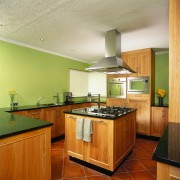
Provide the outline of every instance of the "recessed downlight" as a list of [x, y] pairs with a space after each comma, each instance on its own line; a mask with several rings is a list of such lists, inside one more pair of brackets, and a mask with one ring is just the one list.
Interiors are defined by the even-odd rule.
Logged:
[[44, 41], [44, 38], [40, 38], [40, 41]]

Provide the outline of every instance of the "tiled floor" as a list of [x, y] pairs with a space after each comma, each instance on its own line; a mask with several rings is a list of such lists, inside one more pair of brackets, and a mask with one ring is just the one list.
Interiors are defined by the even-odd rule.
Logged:
[[52, 144], [51, 150], [52, 158], [52, 180], [107, 180], [117, 180], [121, 179], [132, 180], [155, 180], [156, 178], [156, 166], [157, 166], [156, 162], [151, 159], [152, 154], [155, 147], [156, 147], [157, 143], [156, 141], [148, 140], [140, 138], [137, 138], [135, 147], [133, 151], [123, 163], [116, 171], [112, 176], [108, 176], [100, 173], [96, 171], [75, 163], [69, 160], [65, 150], [64, 147], [64, 140], [60, 140], [53, 143]]

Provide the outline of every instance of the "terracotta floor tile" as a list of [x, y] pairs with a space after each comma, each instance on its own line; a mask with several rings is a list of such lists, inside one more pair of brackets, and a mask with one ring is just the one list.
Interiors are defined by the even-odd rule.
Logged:
[[89, 168], [85, 167], [84, 166], [85, 175], [88, 176], [99, 175], [103, 175], [103, 174], [99, 172]]
[[158, 142], [156, 141], [148, 140], [140, 138], [137, 138], [137, 142], [135, 146], [135, 147], [130, 155], [127, 159], [116, 171], [111, 177], [105, 175], [99, 172], [83, 166], [76, 163], [70, 160], [67, 154], [64, 140], [60, 140], [53, 143], [52, 144], [51, 148], [52, 172], [52, 180], [107, 180], [114, 179], [112, 180], [126, 179], [130, 179], [147, 180], [156, 179], [157, 174], [156, 167], [156, 162], [152, 160], [151, 159], [153, 151], [154, 153], [154, 148], [156, 147]]
[[127, 172], [127, 169], [122, 165], [120, 166], [119, 166], [115, 172], [115, 174], [118, 174], [123, 172]]
[[62, 155], [61, 157], [53, 158], [51, 158], [51, 166], [54, 167], [63, 166], [63, 161], [64, 159]]
[[133, 150], [142, 150], [143, 149], [139, 144], [135, 144], [135, 148], [134, 146]]
[[144, 149], [149, 149], [154, 148], [153, 144], [147, 143], [139, 143], [138, 145]]
[[115, 174], [113, 175], [108, 179], [113, 180], [123, 180], [121, 179], [126, 180], [133, 180], [133, 179], [129, 173], [121, 173], [119, 174]]
[[141, 138], [136, 138], [136, 143], [144, 143], [149, 142], [149, 140]]
[[74, 162], [69, 159], [69, 156], [64, 156], [64, 166], [78, 165], [78, 164]]
[[157, 177], [157, 169], [153, 170], [149, 170], [151, 174], [155, 177]]
[[130, 172], [130, 173], [134, 180], [155, 180], [156, 178], [151, 175], [148, 171], [140, 171], [136, 172]]
[[78, 177], [85, 177], [85, 175], [84, 171], [83, 166], [75, 165], [71, 165], [73, 166], [64, 166], [63, 169], [63, 178], [67, 178]]
[[60, 166], [55, 166], [57, 167], [51, 167], [51, 180], [63, 179], [62, 178], [62, 168], [64, 167]]
[[156, 169], [157, 167], [157, 162], [151, 159], [143, 159], [139, 161], [146, 167], [144, 168], [151, 169]]
[[138, 171], [145, 170], [145, 168], [141, 163], [140, 161], [136, 160], [128, 160], [130, 161], [125, 161], [123, 164], [124, 167], [129, 171]]
[[64, 149], [64, 143], [55, 143], [51, 144], [51, 149], [59, 149], [57, 150], [61, 149]]
[[83, 177], [78, 178], [80, 177], [76, 178], [63, 178], [63, 180], [87, 180], [85, 179], [87, 178]]
[[104, 175], [100, 175], [102, 176], [96, 176], [86, 177], [87, 180], [109, 180], [109, 177]]
[[145, 149], [143, 150], [152, 156], [153, 153], [155, 149], [156, 148], [152, 148], [148, 149]]
[[63, 156], [63, 152], [64, 154], [63, 150], [51, 150], [51, 157], [58, 157]]
[[127, 159], [128, 160], [144, 159], [150, 159], [151, 157], [151, 155], [143, 150], [139, 150], [135, 151], [133, 149], [133, 151]]

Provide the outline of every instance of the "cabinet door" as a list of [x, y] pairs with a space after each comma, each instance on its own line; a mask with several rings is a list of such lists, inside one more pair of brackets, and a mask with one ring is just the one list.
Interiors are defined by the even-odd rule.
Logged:
[[71, 109], [76, 109], [81, 108], [81, 104], [73, 104], [72, 106], [71, 104]]
[[126, 99], [116, 98], [107, 98], [107, 106], [115, 106], [126, 107], [127, 105], [127, 100]]
[[106, 120], [93, 119], [93, 130], [92, 139], [91, 143], [85, 143], [85, 147], [87, 147], [87, 154], [86, 161], [106, 169], [113, 170], [113, 143], [114, 133], [113, 131], [114, 121]]
[[136, 118], [136, 132], [140, 134], [150, 135], [150, 100], [135, 100], [129, 99], [129, 103], [128, 106], [132, 108], [136, 108], [137, 109]]
[[[136, 72], [138, 72], [138, 54], [136, 53], [130, 53], [126, 52], [128, 53], [122, 54], [122, 58], [125, 63], [132, 69]], [[131, 73], [133, 74], [129, 74], [128, 76], [137, 76], [137, 73]]]
[[151, 76], [151, 51], [149, 50], [147, 51], [143, 51], [145, 52], [138, 53], [138, 76]]
[[27, 111], [27, 115], [28, 117], [38, 119], [43, 120], [44, 118], [43, 110], [41, 109], [38, 109], [34, 110], [29, 110]]
[[76, 120], [77, 116], [69, 115], [70, 114], [65, 114], [66, 121], [65, 122], [65, 135], [66, 133], [65, 140], [66, 148], [68, 151], [68, 155], [82, 160], [84, 159], [83, 150], [83, 141], [81, 140], [76, 139]]
[[115, 122], [115, 133], [114, 131], [115, 137], [114, 143], [115, 149], [115, 167], [122, 161], [124, 157], [132, 148], [135, 144], [136, 133], [135, 132], [135, 126], [136, 112], [130, 112], [132, 113], [123, 116], [117, 120]]
[[89, 103], [83, 103], [81, 104], [81, 108], [88, 107], [92, 106], [91, 105], [90, 101]]
[[152, 136], [161, 137], [162, 133], [163, 133], [166, 126], [168, 122], [167, 123], [168, 112], [168, 108], [158, 107], [152, 107], [152, 111], [151, 126], [151, 134]]
[[16, 114], [23, 116], [27, 116], [28, 112], [27, 114], [27, 111], [16, 111], [11, 113]]
[[56, 128], [56, 132], [57, 136], [62, 135], [66, 134], [65, 133], [65, 116], [64, 111], [72, 109], [71, 108], [71, 106], [62, 106], [58, 107], [57, 117]]
[[53, 107], [49, 108], [45, 108], [44, 111], [44, 119], [45, 121], [53, 123], [53, 125], [51, 127], [51, 137], [53, 138], [57, 136], [56, 133], [56, 128], [57, 122], [56, 124], [57, 114], [57, 108], [56, 107]]

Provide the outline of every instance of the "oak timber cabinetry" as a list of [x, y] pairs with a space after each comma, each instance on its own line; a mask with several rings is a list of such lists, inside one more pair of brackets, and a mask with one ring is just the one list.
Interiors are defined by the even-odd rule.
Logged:
[[154, 64], [154, 54], [150, 48], [146, 49], [143, 49], [131, 51], [126, 52], [122, 52], [121, 55], [122, 58], [124, 62], [132, 68], [136, 73], [129, 74], [128, 76], [151, 76], [151, 68]]
[[129, 99], [128, 102], [128, 107], [135, 108], [137, 109], [136, 118], [136, 132], [140, 134], [149, 135], [150, 135], [150, 117], [151, 107], [150, 100], [144, 99], [136, 100], [138, 99]]
[[168, 123], [168, 108], [166, 107], [152, 107], [151, 125], [151, 134], [152, 136], [161, 137], [161, 136], [164, 131], [164, 130]]
[[33, 110], [29, 110], [27, 111], [27, 115], [28, 117], [42, 120], [44, 119], [44, 114], [42, 109], [35, 109]]
[[56, 136], [64, 135], [65, 133], [65, 116], [64, 111], [72, 109], [71, 108], [71, 106], [69, 105], [65, 106], [61, 106], [57, 107], [57, 112], [58, 110], [57, 115], [56, 130]]
[[51, 127], [51, 136], [52, 138], [56, 137], [56, 133], [57, 133], [56, 129], [57, 125], [57, 112], [58, 114], [57, 109], [57, 107], [52, 107], [48, 108], [44, 108], [44, 119], [45, 121], [53, 123], [53, 125]]
[[50, 127], [40, 129], [31, 131], [16, 135], [11, 136], [6, 138], [0, 139], [0, 156], [1, 162], [0, 175], [0, 179], [3, 180], [50, 180], [51, 178], [51, 154], [50, 147], [51, 149], [50, 134]]
[[[87, 162], [103, 168], [112, 171], [114, 171], [116, 167], [120, 164], [131, 150], [135, 143], [135, 121], [136, 115], [135, 111], [118, 118], [117, 120], [102, 119], [91, 117], [82, 116], [71, 114], [65, 114], [66, 119], [65, 123], [66, 131], [65, 130], [66, 136], [66, 147], [68, 155]], [[91, 119], [93, 124], [93, 133], [91, 137], [91, 142], [84, 142], [86, 141], [76, 139], [76, 120], [79, 116], [84, 118]]]

